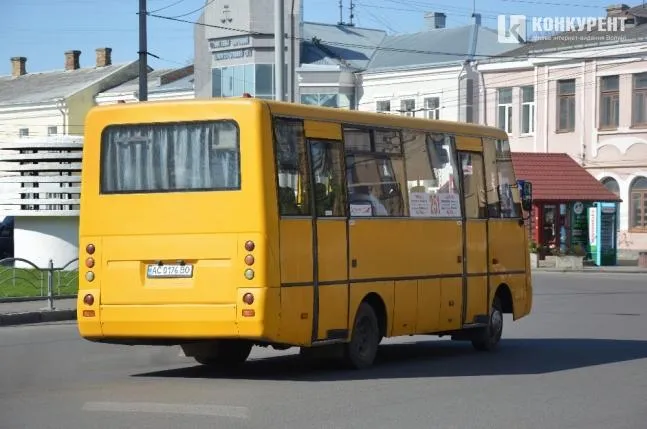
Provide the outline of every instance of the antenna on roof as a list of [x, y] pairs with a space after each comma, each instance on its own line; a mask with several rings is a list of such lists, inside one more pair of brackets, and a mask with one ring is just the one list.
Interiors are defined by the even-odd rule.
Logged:
[[338, 24], [338, 25], [342, 25], [346, 24], [343, 22], [343, 0], [339, 0], [339, 8], [340, 18]]
[[349, 6], [350, 14], [350, 21], [348, 25], [352, 27], [354, 26], [353, 20], [354, 16], [354, 15], [353, 11], [355, 7], [353, 3], [353, 0], [350, 0], [350, 8]]

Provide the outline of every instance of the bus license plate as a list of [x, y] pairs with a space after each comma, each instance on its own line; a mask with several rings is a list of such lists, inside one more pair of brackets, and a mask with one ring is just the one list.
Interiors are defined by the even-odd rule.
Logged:
[[188, 278], [192, 277], [193, 271], [193, 265], [175, 265], [148, 265], [147, 270], [147, 277], [152, 278]]

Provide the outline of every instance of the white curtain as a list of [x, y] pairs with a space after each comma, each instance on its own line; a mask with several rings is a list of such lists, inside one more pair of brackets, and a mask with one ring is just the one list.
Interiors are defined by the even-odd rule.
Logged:
[[211, 123], [134, 125], [112, 127], [106, 130], [102, 144], [102, 192], [158, 192], [188, 190], [222, 190], [239, 189], [240, 183], [239, 144], [238, 131], [233, 123], [224, 121]]

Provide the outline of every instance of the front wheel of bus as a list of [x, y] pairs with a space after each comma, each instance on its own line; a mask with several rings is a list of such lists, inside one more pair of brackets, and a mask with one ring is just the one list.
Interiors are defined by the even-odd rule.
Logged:
[[380, 339], [380, 332], [377, 318], [375, 312], [370, 304], [363, 302], [360, 306], [356, 315], [350, 342], [346, 344], [345, 356], [347, 364], [352, 368], [357, 369], [363, 369], [371, 366], [375, 359]]
[[484, 328], [480, 328], [477, 334], [472, 340], [472, 344], [474, 348], [480, 351], [491, 351], [496, 348], [502, 336], [503, 324], [503, 314], [501, 302], [498, 296], [493, 299], [488, 326]]

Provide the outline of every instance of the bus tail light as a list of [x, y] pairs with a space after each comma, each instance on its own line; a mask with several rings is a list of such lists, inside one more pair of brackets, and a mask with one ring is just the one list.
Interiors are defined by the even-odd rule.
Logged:
[[254, 277], [255, 273], [254, 273], [253, 269], [249, 268], [245, 270], [244, 274], [246, 279], [248, 280], [252, 280]]
[[255, 243], [253, 241], [249, 240], [245, 242], [245, 249], [249, 252], [253, 251], [255, 247]]
[[86, 260], [86, 267], [91, 268], [93, 268], [95, 264], [94, 258], [90, 257], [89, 256]]
[[86, 305], [91, 306], [94, 304], [94, 296], [91, 294], [86, 294], [83, 299], [83, 301]]
[[245, 260], [246, 265], [250, 266], [254, 264], [254, 256], [250, 254], [247, 254], [244, 260]]
[[249, 305], [253, 304], [254, 300], [254, 295], [251, 293], [245, 293], [243, 297], [243, 302]]
[[94, 254], [95, 250], [95, 246], [92, 244], [88, 244], [86, 247], [86, 252], [91, 255]]
[[93, 272], [91, 271], [87, 271], [85, 277], [88, 282], [92, 282], [95, 278], [95, 276]]

